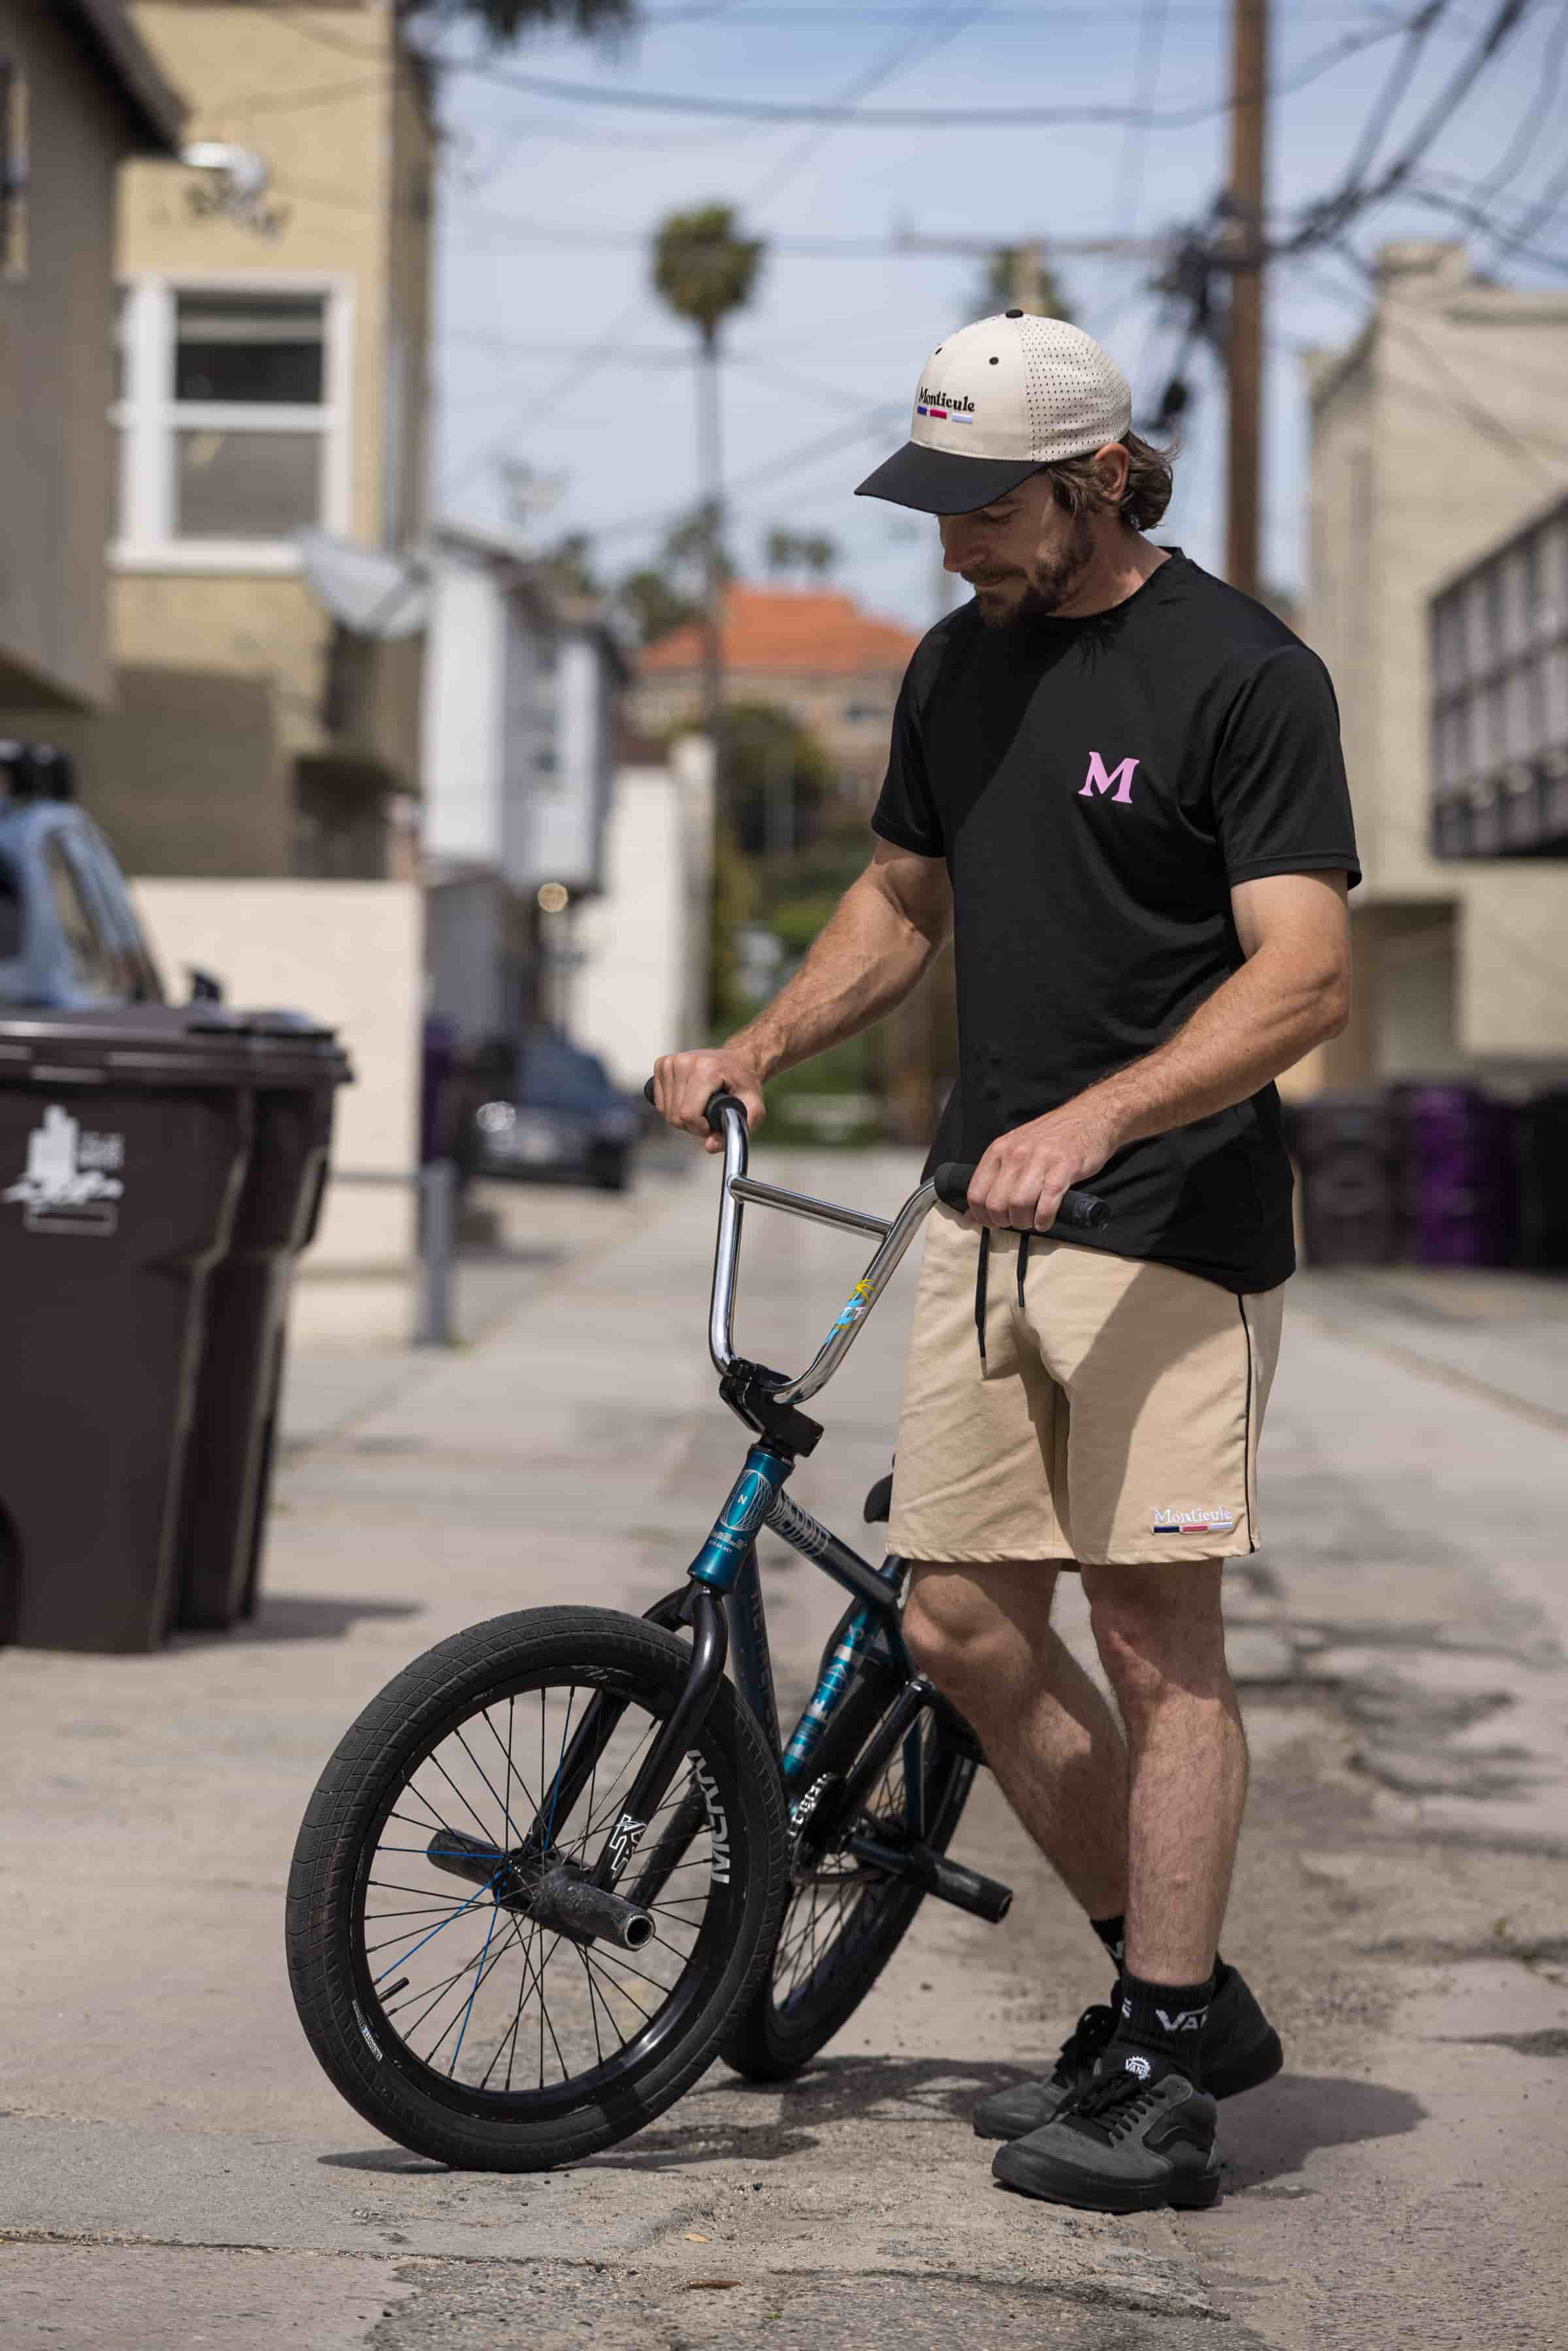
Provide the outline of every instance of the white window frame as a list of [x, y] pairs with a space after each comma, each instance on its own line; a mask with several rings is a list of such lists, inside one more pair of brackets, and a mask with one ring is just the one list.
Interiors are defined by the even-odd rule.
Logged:
[[[325, 272], [212, 272], [143, 273], [122, 282], [123, 398], [110, 410], [119, 434], [123, 533], [110, 545], [110, 561], [117, 570], [298, 572], [301, 558], [291, 539], [180, 538], [174, 532], [175, 435], [179, 429], [312, 431], [322, 437], [322, 506], [318, 527], [340, 537], [351, 535], [351, 413], [355, 290], [351, 277]], [[324, 299], [324, 398], [320, 404], [177, 402], [173, 396], [177, 298], [186, 293], [323, 296]]]

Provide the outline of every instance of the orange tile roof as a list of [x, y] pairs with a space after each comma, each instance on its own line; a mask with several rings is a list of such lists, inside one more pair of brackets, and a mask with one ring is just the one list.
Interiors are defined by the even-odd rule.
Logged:
[[[826, 591], [758, 588], [737, 582], [726, 590], [722, 635], [726, 669], [745, 672], [861, 674], [875, 670], [902, 672], [919, 642], [917, 635], [902, 625], [864, 614], [848, 595]], [[643, 674], [696, 672], [702, 660], [701, 632], [696, 625], [689, 623], [645, 649], [638, 658]]]

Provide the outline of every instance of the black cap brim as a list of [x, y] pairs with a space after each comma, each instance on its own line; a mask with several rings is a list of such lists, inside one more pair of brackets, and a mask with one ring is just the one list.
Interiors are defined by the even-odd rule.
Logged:
[[1037, 461], [993, 460], [934, 450], [910, 441], [858, 486], [855, 495], [875, 497], [939, 517], [972, 512], [999, 499], [1040, 469]]

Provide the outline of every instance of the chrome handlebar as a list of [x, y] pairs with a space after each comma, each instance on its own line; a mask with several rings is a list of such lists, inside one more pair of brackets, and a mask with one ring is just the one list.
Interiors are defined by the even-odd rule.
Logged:
[[[941, 1198], [956, 1207], [967, 1196], [973, 1167], [946, 1165], [912, 1194], [892, 1220], [750, 1179], [748, 1173], [748, 1127], [744, 1105], [733, 1095], [720, 1092], [706, 1106], [710, 1130], [723, 1137], [725, 1165], [716, 1249], [709, 1324], [710, 1357], [722, 1378], [736, 1367], [733, 1330], [744, 1204], [751, 1202], [843, 1229], [876, 1236], [881, 1245], [805, 1371], [771, 1390], [779, 1403], [801, 1404], [819, 1392], [837, 1369], [898, 1266], [935, 1201]], [[1094, 1230], [1106, 1224], [1110, 1211], [1097, 1196], [1074, 1189], [1065, 1196], [1058, 1217], [1062, 1225]], [[653, 1102], [653, 1081], [644, 1087], [645, 1100]]]

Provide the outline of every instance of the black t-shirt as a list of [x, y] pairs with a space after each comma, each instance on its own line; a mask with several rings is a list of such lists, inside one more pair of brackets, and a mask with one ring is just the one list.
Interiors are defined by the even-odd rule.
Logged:
[[[990, 1143], [1159, 1046], [1244, 962], [1229, 905], [1230, 885], [1260, 875], [1359, 868], [1332, 685], [1321, 660], [1268, 610], [1206, 573], [1176, 549], [1134, 595], [1104, 613], [992, 632], [969, 603], [933, 628], [912, 658], [894, 716], [890, 768], [872, 821], [882, 838], [948, 864], [953, 888], [961, 1070], [931, 1160], [977, 1160]], [[1273, 1287], [1294, 1271], [1290, 1174], [1277, 1092], [1271, 1083], [1239, 1105], [1118, 1151], [1092, 1184], [1112, 1205], [1112, 1223], [1083, 1244], [1167, 1263], [1242, 1293]]]

